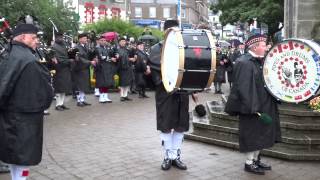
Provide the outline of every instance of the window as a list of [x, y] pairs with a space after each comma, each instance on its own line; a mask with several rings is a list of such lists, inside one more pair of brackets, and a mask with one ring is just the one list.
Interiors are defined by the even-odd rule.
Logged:
[[131, 0], [131, 3], [154, 3], [154, 0]]
[[168, 8], [163, 8], [163, 18], [170, 18], [170, 8], [166, 7]]
[[135, 17], [142, 17], [142, 8], [140, 7], [135, 7]]
[[[176, 4], [177, 2], [177, 0], [157, 0], [156, 3], [159, 4]], [[181, 2], [182, 2], [182, 1], [181, 0]]]
[[149, 10], [149, 17], [152, 18], [156, 18], [156, 7], [150, 7]]

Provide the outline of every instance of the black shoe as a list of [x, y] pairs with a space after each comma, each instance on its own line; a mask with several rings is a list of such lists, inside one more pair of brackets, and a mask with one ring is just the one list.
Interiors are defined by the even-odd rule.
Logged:
[[176, 158], [178, 159], [172, 160], [172, 165], [176, 167], [181, 170], [186, 170], [187, 168], [187, 166], [179, 159], [181, 158]]
[[64, 111], [64, 108], [61, 106], [57, 106], [54, 108], [58, 111]]
[[135, 91], [130, 91], [131, 94], [137, 94], [137, 92]]
[[164, 159], [161, 165], [161, 169], [164, 170], [169, 170], [171, 168], [172, 162], [170, 159]]
[[225, 94], [221, 91], [218, 91], [217, 94]]
[[141, 94], [139, 94], [138, 98], [143, 98], [145, 97]]
[[216, 89], [214, 94], [218, 94], [218, 91]]
[[9, 167], [6, 165], [2, 165], [1, 163], [0, 168], [0, 173], [9, 173], [10, 171]]
[[245, 166], [244, 170], [247, 172], [248, 172], [259, 175], [264, 175], [265, 173], [266, 172], [262, 169], [258, 167], [259, 166], [254, 163], [251, 164], [249, 165], [250, 164], [245, 164]]
[[85, 104], [82, 103], [84, 102], [77, 102], [77, 106], [82, 107], [86, 106], [85, 105]]
[[71, 109], [63, 105], [60, 106], [65, 110], [68, 110]]
[[150, 97], [144, 94], [143, 95], [142, 94], [143, 98], [148, 98]]
[[131, 101], [133, 100], [127, 97], [125, 97], [123, 98], [127, 101]]
[[261, 162], [261, 160], [256, 160], [258, 161], [254, 161], [254, 162], [260, 169], [265, 170], [271, 170], [272, 169], [270, 165], [266, 164]]
[[86, 106], [90, 106], [91, 104], [84, 101], [85, 102], [81, 102]]
[[121, 96], [120, 101], [125, 101], [126, 100], [123, 96], [122, 98]]

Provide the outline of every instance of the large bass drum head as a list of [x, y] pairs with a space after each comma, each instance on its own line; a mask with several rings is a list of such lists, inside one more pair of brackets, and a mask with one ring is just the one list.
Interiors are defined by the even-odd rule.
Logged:
[[263, 70], [263, 74], [265, 83], [267, 87], [271, 94], [279, 100], [286, 102], [293, 103], [297, 103], [305, 101], [311, 98], [318, 91], [320, 83], [320, 67], [319, 60], [320, 46], [314, 42], [309, 40], [297, 39], [288, 39], [274, 46], [268, 53], [265, 60]]
[[177, 29], [169, 29], [165, 35], [165, 39], [162, 50], [161, 63], [161, 70], [162, 80], [165, 88], [167, 92], [169, 92], [173, 91], [176, 86], [178, 79], [178, 72], [180, 63], [179, 62], [180, 55], [179, 50], [179, 45], [181, 45], [181, 41], [182, 39], [180, 31]]

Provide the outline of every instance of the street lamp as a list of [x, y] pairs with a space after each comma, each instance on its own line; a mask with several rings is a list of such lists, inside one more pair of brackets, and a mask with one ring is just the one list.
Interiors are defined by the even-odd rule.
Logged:
[[181, 18], [181, 0], [178, 0], [177, 5], [177, 17], [179, 24], [179, 25], [180, 30], [182, 26], [181, 23], [182, 25]]

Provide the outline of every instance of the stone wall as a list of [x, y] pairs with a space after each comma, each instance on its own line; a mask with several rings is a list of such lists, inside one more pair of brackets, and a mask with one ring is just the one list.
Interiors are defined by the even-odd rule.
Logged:
[[284, 4], [285, 10], [284, 18], [285, 30], [284, 37], [287, 38], [293, 38], [316, 39], [320, 39], [320, 0], [285, 0], [285, 6]]

